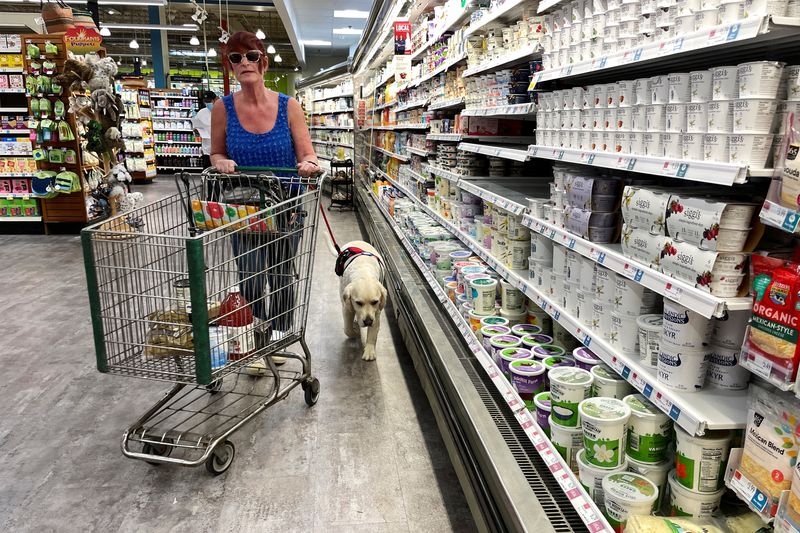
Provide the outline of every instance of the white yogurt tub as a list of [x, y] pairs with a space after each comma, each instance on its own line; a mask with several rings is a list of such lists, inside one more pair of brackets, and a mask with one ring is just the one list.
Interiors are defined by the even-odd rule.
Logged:
[[705, 102], [701, 103], [691, 103], [686, 106], [686, 127], [685, 131], [689, 133], [706, 133], [708, 130], [708, 103]]
[[617, 531], [623, 531], [629, 515], [650, 515], [659, 495], [658, 488], [646, 477], [630, 472], [620, 472], [606, 475], [602, 481], [605, 503], [605, 515], [613, 529]]
[[522, 341], [523, 345], [530, 350], [533, 350], [535, 347], [543, 345], [551, 345], [553, 342], [553, 337], [547, 334], [539, 333], [535, 333], [531, 334], [528, 334], [522, 337]]
[[578, 289], [577, 292], [577, 298], [578, 306], [576, 318], [583, 324], [589, 326], [591, 324], [593, 313], [593, 293], [590, 291], [585, 291]]
[[495, 309], [496, 295], [498, 282], [490, 278], [480, 278], [475, 280], [470, 281], [470, 286], [472, 290], [472, 301], [474, 308], [477, 312], [488, 313], [493, 313]]
[[730, 0], [722, 2], [719, 6], [719, 22], [722, 24], [726, 24], [733, 23], [744, 18], [744, 0]]
[[704, 103], [710, 101], [712, 97], [712, 71], [710, 70], [690, 71], [690, 101], [693, 103]]
[[522, 216], [509, 215], [508, 220], [508, 236], [510, 240], [528, 240], [531, 232], [527, 227], [522, 224]]
[[552, 332], [552, 317], [544, 311], [540, 309], [538, 310], [529, 308], [527, 312], [527, 323], [538, 326], [542, 329], [542, 334], [550, 335]]
[[578, 312], [578, 298], [577, 294], [579, 285], [576, 281], [576, 283], [565, 282], [562, 294], [562, 306], [569, 314], [576, 315]]
[[566, 258], [566, 267], [565, 278], [568, 283], [577, 284], [580, 282], [581, 269], [582, 261], [581, 263], [582, 256], [576, 252], [568, 250]]
[[713, 331], [713, 344], [725, 348], [736, 350], [741, 348], [744, 338], [746, 328], [752, 313], [748, 310], [742, 311], [727, 311], [723, 317], [714, 320]]
[[651, 313], [658, 308], [659, 302], [659, 295], [653, 291], [634, 281], [624, 276], [617, 275], [615, 279], [614, 304], [614, 309], [617, 314], [637, 317], [643, 314]]
[[593, 381], [593, 375], [585, 370], [574, 367], [555, 367], [548, 372], [548, 379], [550, 383], [551, 405], [551, 421], [557, 425], [565, 427], [575, 428], [579, 426], [580, 417], [578, 407], [581, 402], [589, 397]]
[[625, 455], [627, 431], [626, 425], [631, 415], [631, 408], [619, 399], [599, 397], [586, 399], [579, 404], [580, 421], [583, 432], [583, 442], [586, 453], [586, 460], [597, 467], [615, 469], [625, 464]]
[[719, 275], [713, 279], [709, 285], [710, 292], [714, 295], [723, 298], [734, 297], [738, 295], [739, 289], [747, 276], [747, 274], [730, 275], [726, 274], [724, 275]]
[[738, 84], [739, 98], [760, 98], [775, 99], [778, 95], [778, 91], [785, 63], [770, 61], [757, 61], [739, 64], [737, 68], [738, 72]]
[[510, 334], [493, 335], [489, 340], [489, 344], [491, 348], [491, 353], [498, 366], [503, 370], [503, 361], [500, 355], [502, 351], [508, 348], [520, 348], [522, 344], [519, 338]]
[[525, 310], [525, 303], [526, 297], [522, 292], [513, 285], [502, 279], [500, 283], [501, 303], [501, 307], [509, 311], [519, 312]]
[[669, 103], [689, 103], [691, 94], [690, 89], [690, 73], [672, 73], [668, 75], [668, 99]]
[[508, 320], [502, 317], [494, 315], [486, 316], [480, 319], [480, 327], [491, 326], [504, 326], [509, 327]]
[[645, 106], [645, 122], [647, 131], [654, 132], [664, 131], [666, 128], [666, 103], [657, 104], [656, 103]]
[[512, 334], [522, 338], [528, 335], [535, 335], [541, 333], [541, 327], [527, 323], [521, 323], [512, 326], [511, 328]]
[[671, 300], [664, 298], [662, 344], [669, 344], [674, 347], [696, 350], [702, 349], [709, 339], [713, 325], [711, 320], [690, 309]]
[[522, 270], [527, 269], [529, 265], [528, 262], [531, 252], [531, 244], [529, 240], [509, 240], [507, 248], [510, 260], [507, 265], [514, 270]]
[[632, 394], [625, 397], [623, 401], [631, 410], [631, 417], [628, 422], [627, 451], [628, 456], [640, 462], [650, 464], [664, 462], [667, 458], [668, 448], [671, 438], [672, 421], [667, 415], [657, 408], [641, 394]]
[[637, 461], [631, 457], [627, 457], [628, 465], [628, 471], [644, 476], [652, 482], [659, 489], [659, 496], [656, 506], [657, 510], [661, 508], [661, 503], [666, 493], [668, 473], [675, 467], [674, 460], [666, 460], [662, 463], [652, 464], [644, 463]]
[[707, 493], [699, 493], [688, 490], [679, 483], [676, 478], [676, 470], [670, 472], [668, 477], [670, 490], [670, 509], [669, 516], [683, 516], [698, 518], [709, 518], [716, 512], [719, 507], [720, 501], [726, 490], [724, 487], [718, 491]]
[[637, 317], [618, 313], [612, 311], [611, 318], [611, 332], [609, 339], [610, 343], [624, 354], [629, 355], [638, 355], [639, 351], [638, 344], [639, 340], [637, 322]]
[[733, 116], [734, 100], [720, 100], [707, 103], [707, 129], [708, 133], [731, 133], [733, 130]]
[[663, 314], [648, 314], [637, 317], [637, 328], [639, 339], [639, 354], [641, 362], [645, 365], [651, 367], [657, 367], [660, 350], [662, 332], [663, 328]]
[[[686, 159], [700, 161], [704, 160], [703, 138], [703, 134], [696, 133], [681, 134], [681, 158]], [[704, 104], [695, 104], [698, 105], [706, 105]], [[706, 130], [705, 126], [702, 130]]]
[[720, 227], [718, 233], [716, 251], [721, 252], [738, 252], [742, 251], [752, 228], [741, 229], [737, 229], [725, 227]]
[[517, 310], [508, 310], [501, 308], [500, 311], [500, 315], [505, 318], [509, 319], [509, 325], [513, 327], [518, 324], [527, 323], [527, 312], [525, 309]]
[[538, 233], [531, 233], [531, 255], [535, 260], [544, 264], [552, 265], [553, 263], [554, 244], [552, 240]]
[[771, 133], [773, 121], [777, 108], [777, 100], [773, 99], [756, 98], [734, 99], [733, 128], [733, 133], [748, 133], [767, 134]]
[[552, 265], [552, 272], [559, 276], [565, 276], [567, 269], [567, 248], [563, 246], [553, 246]]
[[727, 431], [709, 431], [702, 437], [692, 436], [679, 427], [675, 427], [676, 437], [676, 482], [692, 492], [713, 493], [724, 487], [724, 476], [731, 443], [731, 433]]
[[578, 467], [579, 481], [593, 501], [602, 509], [605, 501], [602, 486], [602, 481], [605, 476], [611, 473], [624, 472], [628, 470], [628, 459], [624, 460], [621, 466], [613, 469], [601, 468], [589, 463], [586, 458], [586, 450], [582, 449], [578, 451], [576, 458]]
[[592, 314], [591, 329], [595, 332], [600, 334], [606, 340], [610, 339], [612, 323], [611, 314], [613, 306], [610, 304], [601, 302], [596, 299], [593, 301]]
[[707, 161], [725, 163], [729, 163], [729, 140], [730, 134], [724, 133], [709, 134], [711, 133], [703, 135], [704, 156], [702, 160]]
[[703, 388], [708, 368], [708, 348], [696, 350], [678, 347], [662, 342], [660, 350], [657, 368], [657, 377], [659, 382], [672, 389], [689, 392], [694, 392]]
[[730, 136], [729, 162], [735, 164], [745, 164], [751, 169], [761, 169], [766, 168], [772, 146], [773, 134], [763, 134], [744, 133], [740, 134], [734, 134]]
[[717, 388], [727, 390], [742, 390], [747, 389], [751, 373], [746, 369], [739, 365], [739, 349], [733, 349], [712, 345], [710, 349], [709, 360], [709, 367], [707, 372], [706, 381], [708, 385]]
[[578, 472], [577, 453], [583, 449], [583, 433], [580, 427], [564, 427], [558, 424], [551, 414], [549, 421], [550, 433], [550, 439], [556, 449], [568, 465], [571, 471]]
[[592, 397], [603, 397], [621, 399], [634, 392], [633, 387], [626, 381], [609, 367], [604, 364], [592, 366], [591, 373], [594, 379], [592, 389]]
[[712, 100], [730, 100], [738, 98], [738, 66], [721, 66], [712, 69]]
[[595, 271], [595, 299], [606, 304], [613, 305], [616, 283], [617, 274], [614, 272], [604, 267], [598, 266]]

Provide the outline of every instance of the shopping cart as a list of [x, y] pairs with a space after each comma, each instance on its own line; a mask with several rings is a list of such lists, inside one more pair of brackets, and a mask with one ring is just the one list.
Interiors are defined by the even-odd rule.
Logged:
[[[309, 407], [316, 403], [321, 386], [311, 373], [310, 355], [305, 336], [321, 188], [325, 175], [301, 179], [295, 169], [243, 168], [229, 175], [207, 170], [201, 175], [177, 175], [178, 193], [87, 228], [81, 234], [93, 326], [97, 365], [100, 372], [176, 383], [172, 389], [124, 432], [121, 450], [126, 457], [193, 467], [204, 463], [211, 474], [221, 474], [229, 468], [236, 450], [228, 437], [300, 384]], [[273, 357], [277, 355], [290, 358], [279, 370]], [[299, 344], [302, 354], [288, 350]]]

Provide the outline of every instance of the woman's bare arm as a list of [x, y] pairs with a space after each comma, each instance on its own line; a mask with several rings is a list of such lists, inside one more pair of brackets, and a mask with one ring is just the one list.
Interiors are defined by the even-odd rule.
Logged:
[[299, 103], [296, 99], [290, 98], [288, 104], [288, 117], [289, 125], [293, 140], [296, 156], [298, 163], [298, 171], [301, 176], [309, 176], [319, 171], [318, 159], [313, 147], [303, 111]]
[[219, 171], [225, 173], [232, 173], [235, 171], [236, 163], [230, 159], [227, 153], [226, 136], [226, 131], [227, 119], [225, 106], [220, 99], [213, 107], [211, 115], [211, 164]]

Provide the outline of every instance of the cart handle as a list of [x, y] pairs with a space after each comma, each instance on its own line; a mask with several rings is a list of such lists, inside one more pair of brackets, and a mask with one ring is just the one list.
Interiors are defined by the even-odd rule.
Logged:
[[297, 167], [270, 167], [266, 166], [262, 167], [254, 166], [236, 166], [234, 171], [255, 172], [269, 172], [292, 173], [297, 173]]

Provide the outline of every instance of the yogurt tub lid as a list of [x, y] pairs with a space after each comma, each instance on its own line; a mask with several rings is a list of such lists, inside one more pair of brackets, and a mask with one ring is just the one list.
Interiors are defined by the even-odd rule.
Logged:
[[[485, 313], [476, 311], [478, 310], [473, 309], [469, 311], [469, 315], [474, 318], [478, 319], [482, 321], [485, 318], [493, 316], [491, 313]], [[492, 324], [492, 326], [496, 326], [498, 324]]]
[[642, 475], [630, 472], [611, 473], [604, 477], [602, 482], [602, 486], [607, 498], [610, 497], [636, 504], [654, 503], [658, 497], [658, 489], [653, 482]]
[[642, 395], [640, 394], [630, 394], [632, 395], [625, 396], [622, 401], [630, 408], [632, 415], [640, 418], [661, 419], [665, 420], [669, 418], [666, 414], [661, 411]]
[[506, 326], [500, 325], [490, 325], [482, 327], [480, 331], [482, 335], [491, 337], [499, 335], [508, 335], [511, 329]]
[[458, 285], [459, 284], [455, 281], [451, 281], [446, 284], [446, 288], [451, 289], [455, 289]]
[[[522, 336], [533, 335], [541, 333], [541, 327], [531, 324], [524, 323], [522, 324], [517, 324], [511, 327], [513, 333], [519, 336], [520, 335]], [[524, 310], [523, 313], [528, 314]]]
[[673, 460], [667, 459], [659, 463], [647, 463], [639, 461], [631, 457], [626, 455], [627, 462], [632, 470], [633, 471], [640, 474], [645, 475], [650, 472], [655, 471], [668, 471], [674, 467], [675, 461]]
[[[519, 338], [513, 335], [506, 334], [494, 335], [496, 336], [491, 337], [490, 342], [491, 345], [496, 348], [501, 348], [516, 347], [521, 344]], [[510, 328], [504, 327], [506, 329]]]
[[509, 322], [506, 318], [494, 315], [486, 316], [480, 320], [483, 326], [490, 326], [494, 325], [507, 326]]
[[461, 271], [464, 276], [471, 274], [485, 274], [486, 268], [482, 266], [478, 265], [471, 265], [462, 267]]
[[591, 373], [595, 378], [599, 380], [618, 381], [624, 381], [624, 379], [603, 363], [599, 365], [596, 365], [591, 368]]
[[470, 280], [470, 285], [476, 287], [489, 287], [496, 286], [497, 282], [493, 278], [489, 277], [481, 277], [481, 278]]
[[500, 357], [505, 360], [510, 362], [522, 359], [529, 359], [531, 356], [531, 352], [524, 348], [514, 347], [504, 348], [505, 349], [500, 350]]
[[623, 401], [613, 398], [598, 397], [588, 399], [581, 401], [578, 408], [581, 416], [588, 420], [605, 423], [616, 422], [620, 422], [624, 423], [631, 415], [631, 409]]
[[593, 365], [597, 365], [603, 363], [592, 351], [585, 347], [578, 347], [573, 350], [573, 356], [576, 360], [581, 362], [585, 364]]
[[[510, 371], [514, 374], [525, 376], [537, 376], [542, 375], [545, 371], [545, 366], [537, 361], [529, 359], [517, 359], [509, 363]], [[500, 354], [502, 355], [505, 350]]]
[[[587, 450], [582, 449], [577, 452], [576, 458], [580, 468], [584, 469], [596, 475], [599, 474], [604, 475], [609, 474], [611, 470], [607, 468], [602, 468], [588, 462], [585, 456]], [[629, 457], [628, 459], [626, 455], [624, 463], [613, 470], [619, 472], [625, 472], [628, 468]]]
[[547, 344], [552, 344], [553, 340], [554, 340], [552, 336], [544, 334], [538, 333], [540, 334], [529, 334], [522, 337], [523, 344], [527, 346], [537, 346]]
[[537, 408], [548, 411], [551, 409], [550, 391], [544, 391], [539, 393], [534, 396], [534, 403]]
[[534, 356], [540, 359], [544, 359], [555, 356], [558, 357], [565, 357], [565, 350], [561, 347], [557, 345], [553, 344], [543, 344], [532, 347], [532, 351]]
[[453, 263], [453, 267], [459, 270], [469, 266], [480, 266], [477, 262], [469, 261], [457, 261]]
[[638, 327], [650, 331], [661, 331], [663, 324], [663, 314], [646, 314], [638, 317], [636, 321]]
[[457, 250], [452, 252], [448, 255], [453, 259], [465, 259], [469, 258], [472, 254], [472, 252], [471, 251], [463, 250]]
[[443, 281], [446, 283], [453, 282], [457, 282], [457, 278], [451, 275], [443, 278]]
[[736, 67], [741, 67], [743, 66], [750, 65], [767, 64], [778, 67], [782, 67], [786, 65], [787, 64], [783, 62], [771, 61], [762, 60], [764, 61], [756, 61], [741, 63]]
[[668, 481], [671, 492], [679, 494], [683, 497], [691, 500], [710, 501], [718, 500], [726, 490], [726, 487], [723, 487], [717, 491], [705, 493], [697, 493], [689, 490], [679, 483], [676, 477], [676, 470], [674, 469], [668, 473]]
[[464, 279], [468, 281], [472, 281], [472, 280], [484, 278], [489, 279], [492, 277], [485, 273], [468, 273], [464, 270], [461, 271], [464, 273]]
[[[549, 371], [549, 378], [551, 382], [557, 382], [561, 384], [574, 385], [587, 385], [591, 384], [593, 380], [591, 375], [588, 371], [574, 367], [559, 367], [553, 368]], [[551, 359], [556, 359], [554, 358], [550, 358], [544, 362], [546, 367], [548, 366], [547, 362]]]
[[[575, 367], [576, 365], [574, 360], [569, 359], [564, 356], [552, 356], [545, 358], [542, 362], [548, 370], [560, 367]], [[535, 353], [534, 356], [536, 358]]]

